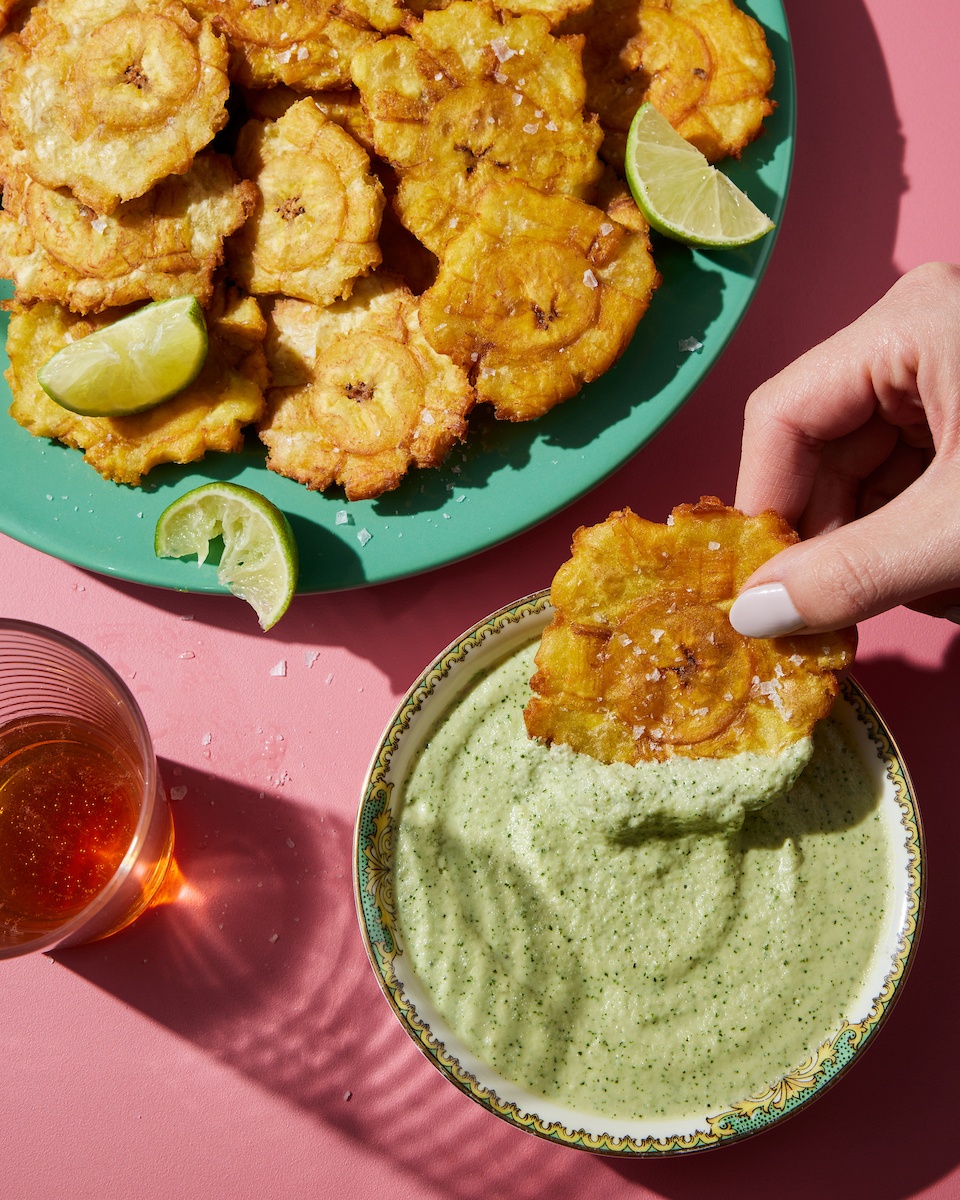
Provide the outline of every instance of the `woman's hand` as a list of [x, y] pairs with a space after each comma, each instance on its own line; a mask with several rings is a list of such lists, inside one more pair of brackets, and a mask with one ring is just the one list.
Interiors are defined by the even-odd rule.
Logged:
[[747, 636], [773, 636], [798, 630], [818, 631], [842, 628], [901, 603], [960, 621], [960, 265], [928, 264], [905, 274], [878, 303], [852, 324], [798, 359], [755, 391], [747, 401], [736, 506], [751, 515], [772, 507], [795, 526], [804, 540], [770, 559], [748, 579], [731, 611], [731, 623]]

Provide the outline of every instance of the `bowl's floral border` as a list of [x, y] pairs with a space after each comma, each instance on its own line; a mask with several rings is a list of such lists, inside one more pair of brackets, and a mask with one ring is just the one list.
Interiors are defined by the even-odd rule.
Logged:
[[549, 1122], [502, 1099], [461, 1065], [435, 1036], [405, 994], [394, 965], [402, 952], [396, 941], [396, 914], [392, 864], [394, 843], [393, 785], [387, 774], [399, 740], [438, 683], [488, 637], [549, 608], [549, 595], [544, 591], [499, 611], [471, 630], [446, 651], [419, 680], [396, 715], [374, 761], [358, 817], [355, 847], [355, 876], [357, 907], [366, 948], [384, 994], [418, 1047], [460, 1089], [490, 1111], [521, 1128], [559, 1144], [623, 1157], [672, 1155], [715, 1147], [756, 1133], [805, 1106], [843, 1073], [860, 1047], [874, 1035], [887, 1014], [910, 963], [922, 912], [924, 878], [921, 863], [922, 836], [919, 819], [899, 752], [860, 687], [848, 676], [841, 681], [842, 694], [882, 756], [900, 808], [909, 859], [909, 892], [905, 918], [890, 971], [866, 1018], [855, 1024], [845, 1023], [836, 1036], [820, 1045], [809, 1058], [767, 1090], [707, 1118], [707, 1129], [690, 1134], [638, 1139], [570, 1128], [559, 1122]]

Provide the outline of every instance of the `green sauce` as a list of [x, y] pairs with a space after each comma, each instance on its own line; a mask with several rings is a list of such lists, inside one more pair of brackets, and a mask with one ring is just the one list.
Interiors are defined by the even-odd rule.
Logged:
[[394, 860], [398, 922], [412, 967], [446, 1022], [479, 1058], [537, 1095], [610, 1118], [648, 1118], [718, 1111], [774, 1082], [836, 1031], [870, 964], [892, 894], [889, 850], [877, 811], [878, 794], [869, 774], [837, 723], [822, 722], [815, 736], [778, 760], [745, 755], [724, 761], [676, 760], [669, 764], [607, 767], [563, 747], [547, 748], [527, 738], [522, 719], [536, 644], [509, 657], [482, 678], [443, 720], [417, 758], [403, 794]]

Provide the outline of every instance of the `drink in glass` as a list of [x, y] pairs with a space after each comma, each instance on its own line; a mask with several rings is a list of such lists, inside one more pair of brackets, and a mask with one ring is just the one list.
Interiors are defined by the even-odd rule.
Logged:
[[25, 622], [0, 619], [0, 958], [103, 938], [130, 923], [151, 903], [164, 879], [172, 858], [173, 827], [148, 730], [134, 698], [115, 672], [89, 649], [61, 633]]

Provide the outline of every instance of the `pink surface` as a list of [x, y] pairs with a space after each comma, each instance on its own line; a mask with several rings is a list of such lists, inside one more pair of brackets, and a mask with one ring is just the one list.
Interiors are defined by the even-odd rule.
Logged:
[[344, 595], [299, 598], [275, 631], [263, 636], [246, 606], [229, 598], [192, 597], [110, 582], [1, 538], [0, 614], [39, 620], [73, 634], [102, 654], [128, 682], [145, 710], [175, 802], [179, 857], [189, 883], [188, 895], [105, 944], [0, 965], [0, 1118], [4, 1199], [277, 1197], [636, 1198], [727, 1200], [764, 1192], [782, 1197], [960, 1198], [956, 1089], [960, 1049], [952, 1022], [960, 980], [955, 931], [960, 902], [960, 829], [953, 764], [960, 629], [900, 610], [864, 624], [856, 673], [897, 737], [919, 793], [928, 844], [928, 915], [908, 988], [883, 1031], [857, 1068], [808, 1111], [752, 1141], [692, 1159], [624, 1165], [547, 1145], [494, 1119], [445, 1083], [421, 1057], [381, 999], [357, 931], [350, 880], [352, 824], [368, 760], [400, 695], [447, 641], [490, 610], [548, 583], [576, 528], [626, 504], [655, 519], [702, 492], [733, 496], [742, 403], [753, 385], [876, 300], [902, 270], [932, 257], [960, 261], [959, 172], [952, 118], [960, 109], [953, 0], [930, 0], [905, 12], [902, 0], [788, 0], [799, 86], [798, 151], [790, 206], [760, 297], [710, 378], [649, 449], [572, 509], [501, 548], [422, 578]]

